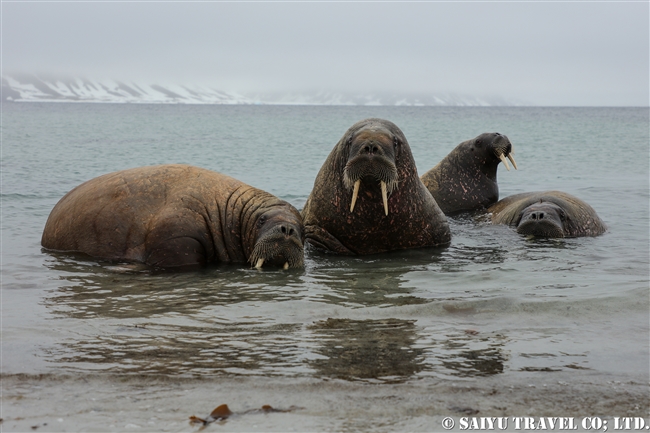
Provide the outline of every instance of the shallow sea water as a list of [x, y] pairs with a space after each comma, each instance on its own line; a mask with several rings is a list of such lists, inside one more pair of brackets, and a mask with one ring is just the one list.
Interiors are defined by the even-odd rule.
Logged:
[[[442, 416], [636, 416], [648, 418], [649, 414], [649, 117], [648, 108], [517, 108], [218, 106], [3, 103], [2, 112], [2, 431], [25, 431], [35, 426], [41, 431], [194, 431], [200, 427], [188, 424], [189, 415], [203, 416], [224, 402], [237, 414], [207, 427], [211, 431], [439, 431]], [[366, 117], [385, 117], [400, 126], [408, 140], [421, 175], [461, 142], [489, 130], [509, 135], [520, 170], [498, 169], [501, 197], [525, 191], [560, 189], [590, 202], [609, 228], [601, 237], [557, 240], [526, 239], [507, 227], [491, 225], [471, 216], [450, 219], [453, 239], [449, 248], [413, 250], [356, 258], [331, 256], [307, 249], [305, 269], [287, 271], [223, 265], [187, 273], [162, 273], [123, 264], [43, 252], [39, 240], [49, 211], [66, 192], [86, 180], [111, 171], [162, 163], [186, 163], [219, 171], [274, 194], [301, 208], [327, 155], [349, 126]], [[243, 413], [266, 404], [291, 412]]]

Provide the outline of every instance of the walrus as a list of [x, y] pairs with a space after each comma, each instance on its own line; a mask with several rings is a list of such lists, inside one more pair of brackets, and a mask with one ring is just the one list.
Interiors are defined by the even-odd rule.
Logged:
[[410, 147], [403, 133], [394, 123], [383, 119], [369, 118], [358, 122], [349, 128], [330, 153], [315, 179], [314, 186], [301, 213], [304, 221], [306, 241], [317, 248], [334, 253], [348, 255], [364, 255], [402, 249], [432, 246], [445, 246], [450, 243], [451, 237], [447, 219], [418, 177]]
[[64, 196], [53, 208], [45, 225], [41, 243], [45, 249], [67, 252], [81, 252], [96, 258], [141, 262], [156, 268], [178, 269], [199, 267], [211, 263], [249, 263], [260, 269], [265, 263], [286, 268], [303, 266], [304, 229], [299, 212], [290, 204], [268, 193], [226, 175], [189, 165], [170, 164], [136, 168], [105, 174], [79, 185]]
[[596, 236], [606, 232], [606, 226], [591, 206], [578, 198], [567, 193], [556, 191], [545, 191], [516, 194], [505, 198], [488, 208], [487, 212], [491, 214], [491, 221], [495, 224], [506, 224], [516, 228], [517, 232], [524, 235], [552, 238]]
[[513, 167], [517, 170], [517, 165], [513, 156], [514, 152], [513, 147], [507, 136], [496, 132], [481, 134], [473, 139], [462, 142], [434, 167], [421, 176], [422, 181], [432, 195], [443, 212], [447, 215], [457, 214], [463, 212], [482, 210], [497, 202], [499, 198], [499, 191], [497, 181], [497, 166], [501, 162], [510, 170], [508, 159], [512, 162]]

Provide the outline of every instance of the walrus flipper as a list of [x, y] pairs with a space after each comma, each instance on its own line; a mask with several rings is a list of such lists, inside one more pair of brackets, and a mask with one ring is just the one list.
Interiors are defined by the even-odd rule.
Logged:
[[305, 236], [309, 241], [310, 244], [320, 250], [322, 250], [336, 254], [345, 255], [355, 255], [357, 254], [347, 248], [337, 239], [327, 231], [321, 227], [314, 225], [305, 226]]
[[151, 266], [161, 268], [183, 268], [200, 267], [212, 261], [214, 257], [214, 249], [212, 241], [209, 235], [210, 232], [198, 215], [188, 210], [182, 210], [174, 209], [174, 212], [165, 212], [163, 217], [153, 222], [153, 228], [146, 237], [146, 247], [144, 262]]
[[151, 250], [147, 256], [145, 262], [148, 265], [156, 268], [177, 269], [183, 269], [198, 268], [203, 266], [207, 263], [205, 254], [204, 254], [202, 245], [195, 239], [188, 237], [181, 237], [168, 240], [164, 243], [158, 245]]

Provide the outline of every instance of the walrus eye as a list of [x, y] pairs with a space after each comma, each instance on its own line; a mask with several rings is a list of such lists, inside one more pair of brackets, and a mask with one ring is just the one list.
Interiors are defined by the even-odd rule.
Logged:
[[266, 222], [267, 218], [264, 214], [263, 217], [262, 215], [258, 220], [258, 227], [260, 227]]

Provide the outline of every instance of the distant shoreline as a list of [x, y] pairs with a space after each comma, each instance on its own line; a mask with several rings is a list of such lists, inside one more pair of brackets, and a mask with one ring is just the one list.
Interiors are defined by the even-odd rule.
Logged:
[[35, 101], [46, 102], [146, 103], [240, 105], [315, 105], [338, 106], [524, 106], [536, 105], [526, 101], [514, 101], [499, 97], [480, 97], [451, 93], [439, 93], [405, 94], [385, 92], [373, 93], [332, 92], [322, 91], [253, 93], [246, 95], [235, 92], [224, 91], [207, 86], [194, 86], [170, 84], [166, 85], [137, 83], [114, 80], [91, 80], [78, 78], [66, 79], [53, 78], [47, 79], [28, 74], [2, 76], [2, 101], [29, 102]]

